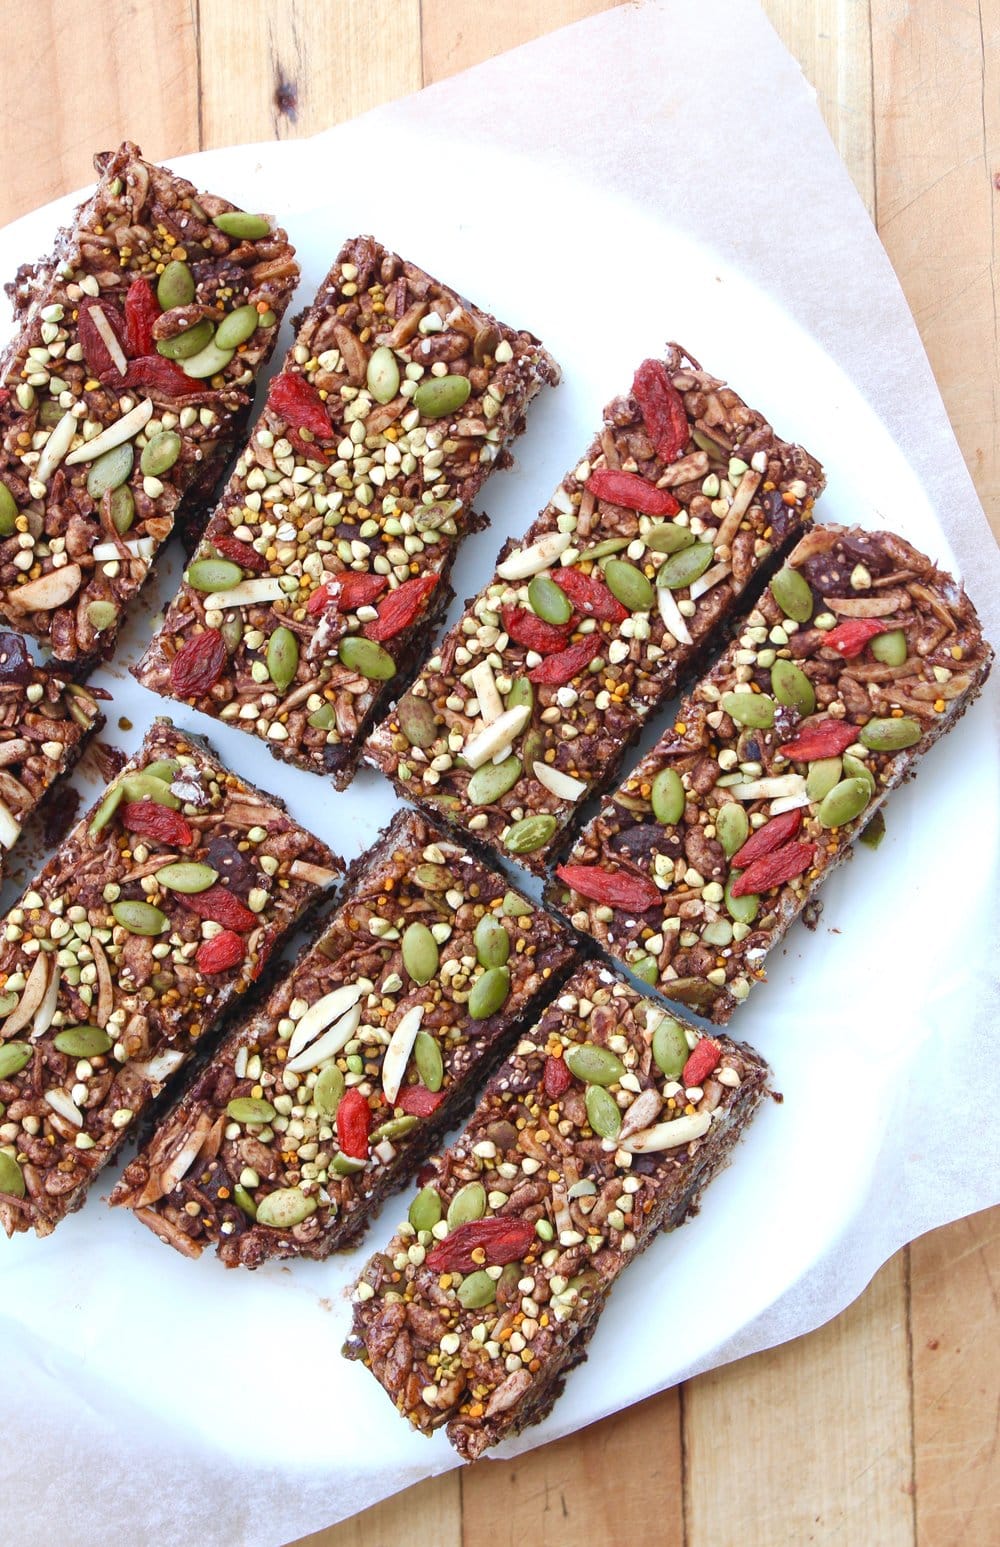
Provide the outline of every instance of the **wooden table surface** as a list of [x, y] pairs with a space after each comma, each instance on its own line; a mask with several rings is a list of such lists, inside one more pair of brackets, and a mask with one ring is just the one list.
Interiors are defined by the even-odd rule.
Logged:
[[[1000, 1209], [934, 1232], [893, 1257], [854, 1306], [828, 1326], [797, 1342], [707, 1375], [514, 1462], [485, 1462], [427, 1483], [308, 1540], [310, 1547], [469, 1547], [488, 1540], [496, 1547], [586, 1547], [654, 1539], [659, 1547], [768, 1547], [826, 1541], [860, 1547], [974, 1547], [999, 1541], [997, 1293], [1000, 1285]], [[89, 181], [91, 153], [131, 136], [155, 159], [222, 144], [306, 135], [606, 6], [606, 0], [272, 0], [103, 0], [93, 7], [39, 0], [5, 8], [8, 66], [1, 95], [4, 149], [0, 222]], [[975, 0], [765, 0], [767, 12], [818, 91], [823, 113], [902, 281], [983, 504], [1000, 532], [997, 210], [1000, 199], [1000, 6]]]

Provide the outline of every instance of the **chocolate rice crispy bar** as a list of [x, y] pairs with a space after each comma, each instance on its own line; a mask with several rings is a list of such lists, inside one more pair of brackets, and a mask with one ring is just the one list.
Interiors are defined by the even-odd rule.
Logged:
[[210, 498], [231, 452], [243, 435], [257, 373], [268, 361], [299, 273], [287, 235], [267, 218], [238, 211], [226, 199], [199, 192], [185, 179], [143, 160], [137, 146], [125, 142], [118, 151], [97, 156], [98, 188], [61, 234], [52, 257], [22, 269], [10, 290], [19, 327], [0, 364], [0, 612], [17, 627], [48, 643], [59, 661], [85, 663], [110, 653], [127, 604], [146, 578], [156, 553], [177, 523]]
[[413, 1426], [427, 1434], [444, 1424], [453, 1446], [468, 1460], [546, 1415], [562, 1388], [566, 1372], [582, 1360], [601, 1310], [620, 1273], [659, 1231], [681, 1225], [696, 1208], [701, 1190], [726, 1160], [766, 1089], [767, 1067], [751, 1049], [722, 1037], [713, 1040], [638, 995], [606, 969], [591, 964], [577, 972], [494, 1077], [460, 1138], [426, 1168], [426, 1183], [386, 1250], [372, 1257], [355, 1288], [353, 1326], [344, 1353], [363, 1360]]
[[822, 469], [803, 449], [780, 440], [763, 418], [674, 344], [663, 361], [647, 360], [637, 371], [631, 392], [614, 399], [604, 411], [604, 425], [573, 472], [568, 474], [521, 544], [507, 543], [491, 584], [472, 602], [407, 693], [367, 742], [366, 757], [388, 775], [403, 794], [541, 873], [581, 801], [607, 787], [647, 716], [676, 692], [747, 596], [800, 533], [823, 486]]
[[98, 701], [106, 695], [100, 690], [65, 681], [57, 672], [38, 666], [29, 655], [24, 639], [18, 634], [0, 631], [0, 879], [4, 872], [5, 855], [17, 841], [28, 817], [36, 811], [58, 780], [74, 765], [90, 733], [104, 724]]
[[0, 960], [0, 1223], [9, 1235], [32, 1227], [47, 1236], [65, 1215], [81, 1205], [93, 1178], [113, 1156], [169, 1078], [188, 1062], [231, 1004], [247, 991], [275, 947], [339, 872], [339, 863], [325, 846], [291, 821], [280, 805], [224, 769], [200, 742], [161, 720], [92, 812], [74, 828], [5, 921]]
[[350, 781], [367, 727], [405, 682], [434, 623], [451, 598], [447, 578], [461, 537], [481, 524], [471, 504], [490, 471], [509, 458], [508, 445], [524, 428], [526, 407], [544, 384], [559, 381], [558, 366], [531, 334], [506, 326], [365, 235], [346, 242], [301, 324], [295, 342], [171, 609], [134, 673], [144, 685], [262, 738], [274, 756], [334, 777], [340, 788]]
[[231, 1034], [117, 1185], [111, 1203], [126, 1205], [165, 1242], [192, 1258], [213, 1242], [225, 1266], [255, 1267], [271, 1257], [323, 1257], [357, 1239], [384, 1198], [410, 1178], [436, 1142], [463, 1114], [492, 1067], [565, 974], [577, 955], [568, 932], [417, 813], [402, 811], [349, 875], [343, 902], [316, 944], [306, 950], [261, 1011]]
[[800, 542], [745, 621], [738, 639], [683, 702], [674, 725], [613, 794], [583, 833], [549, 898], [607, 950], [669, 997], [723, 1024], [764, 975], [763, 962], [892, 790], [914, 772], [921, 755], [965, 712], [988, 676], [993, 657], [964, 588], [908, 543], [892, 533], [829, 526], [815, 528]]

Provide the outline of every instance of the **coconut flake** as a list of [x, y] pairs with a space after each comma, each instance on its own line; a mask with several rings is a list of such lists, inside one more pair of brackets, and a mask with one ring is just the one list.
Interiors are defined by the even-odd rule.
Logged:
[[692, 582], [689, 588], [689, 596], [692, 601], [696, 600], [730, 575], [731, 571], [728, 563], [721, 562], [712, 566], [701, 576]]
[[463, 755], [469, 767], [476, 770], [503, 749], [509, 750], [512, 743], [529, 721], [532, 712], [528, 705], [518, 705], [502, 713], [497, 719], [468, 741], [463, 749]]
[[228, 590], [209, 594], [205, 597], [204, 606], [206, 610], [222, 610], [235, 607], [241, 607], [278, 600], [286, 594], [279, 577], [262, 577], [241, 581]]
[[13, 814], [6, 805], [0, 802], [0, 847], [7, 849], [11, 848], [16, 841], [22, 829]]
[[392, 1034], [383, 1059], [381, 1075], [383, 1092], [389, 1105], [394, 1105], [407, 1068], [417, 1034], [420, 1030], [424, 1013], [424, 1006], [415, 1006], [405, 1012]]
[[124, 377], [127, 371], [127, 359], [115, 334], [101, 306], [92, 306], [89, 311], [89, 317], [94, 324], [120, 374]]
[[805, 779], [800, 774], [788, 774], [748, 781], [728, 787], [729, 793], [741, 801], [751, 801], [762, 798], [769, 799], [797, 795], [805, 792]]
[[712, 1121], [711, 1114], [706, 1111], [683, 1115], [670, 1121], [639, 1131], [619, 1142], [619, 1147], [631, 1154], [651, 1153], [680, 1147], [700, 1138], [708, 1131]]
[[535, 761], [532, 766], [532, 772], [537, 781], [559, 799], [575, 802], [585, 793], [588, 787], [586, 783], [540, 761]]
[[659, 587], [657, 593], [659, 610], [662, 621], [669, 632], [678, 642], [690, 645], [693, 641], [684, 618], [680, 611], [672, 591], [666, 587]]
[[76, 415], [69, 409], [54, 427], [40, 454], [38, 462], [31, 476], [31, 480], [45, 485], [65, 457], [77, 432], [78, 427]]
[[469, 679], [474, 689], [479, 705], [481, 719], [484, 725], [489, 725], [495, 722], [504, 712], [503, 702], [497, 689], [493, 672], [488, 661], [482, 660], [475, 665], [469, 673]]
[[122, 549], [126, 550], [129, 556], [139, 559], [150, 559], [155, 551], [155, 541], [149, 537], [142, 537], [125, 542], [104, 542], [96, 544], [90, 553], [95, 561], [104, 562], [122, 559]]
[[90, 440], [85, 442], [66, 457], [66, 465], [72, 465], [93, 461], [105, 452], [133, 439], [153, 415], [153, 402], [145, 398], [109, 427]]
[[781, 797], [773, 801], [769, 808], [769, 816], [775, 816], [791, 810], [807, 806], [812, 803], [806, 791], [797, 794]]
[[543, 537], [540, 541], [526, 548], [515, 550], [497, 569], [497, 574], [505, 580], [521, 580], [539, 573], [550, 566], [572, 543], [572, 533], [552, 532]]
[[60, 1089], [53, 1089], [44, 1093], [44, 1100], [53, 1110], [74, 1126], [82, 1128], [84, 1119], [83, 1114], [67, 1093]]

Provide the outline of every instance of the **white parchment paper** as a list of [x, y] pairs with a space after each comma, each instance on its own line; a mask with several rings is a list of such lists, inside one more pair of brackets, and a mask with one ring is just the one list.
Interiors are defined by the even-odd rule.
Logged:
[[[1000, 562], [897, 282], [799, 71], [752, 0], [651, 0], [580, 24], [303, 144], [206, 154], [191, 175], [253, 206], [284, 211], [304, 259], [304, 296], [345, 236], [366, 227], [514, 320], [538, 329], [567, 368], [566, 384], [536, 407], [513, 474], [498, 474], [484, 493], [495, 531], [466, 546], [456, 572], [460, 595], [481, 585], [502, 536], [525, 528], [641, 355], [677, 336], [825, 462], [830, 479], [822, 516], [892, 526], [963, 572], [993, 640], [1000, 638]], [[830, 880], [820, 932], [798, 931], [732, 1029], [768, 1055], [786, 1101], [763, 1112], [693, 1224], [657, 1243], [616, 1290], [592, 1349], [551, 1418], [504, 1453], [546, 1442], [699, 1371], [805, 1333], [844, 1308], [905, 1240], [998, 1200], [996, 1022], [997, 690], [932, 753], [917, 785], [892, 798], [887, 841]], [[227, 1276], [212, 1259], [187, 1263], [95, 1198], [45, 1243], [22, 1238], [0, 1246], [1, 1395], [12, 1445], [3, 1487], [4, 1538], [31, 1547], [276, 1547], [456, 1463], [444, 1440], [412, 1436], [372, 1380], [336, 1352], [349, 1318], [342, 1292], [358, 1263], [301, 1264]], [[351, 858], [386, 818], [394, 800], [372, 774], [328, 802], [310, 777], [269, 762], [247, 737], [212, 727], [212, 739], [237, 770], [284, 794], [292, 810]], [[114, 667], [111, 678], [138, 727], [160, 707]], [[646, 1331], [652, 1302], [674, 1306], [668, 1340]], [[391, 1202], [366, 1243], [374, 1248], [403, 1210]], [[120, 654], [132, 660], [149, 618], [134, 623]], [[351, 167], [368, 167], [364, 193], [344, 192]], [[697, 1329], [682, 1311], [698, 1301]]]

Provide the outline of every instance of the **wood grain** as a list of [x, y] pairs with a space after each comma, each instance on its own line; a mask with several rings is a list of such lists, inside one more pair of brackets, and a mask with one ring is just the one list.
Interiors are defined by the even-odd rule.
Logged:
[[613, 0], [510, 0], [504, 5], [484, 5], [481, 0], [422, 0], [423, 63], [425, 84], [429, 84], [563, 26], [612, 8]]

